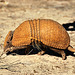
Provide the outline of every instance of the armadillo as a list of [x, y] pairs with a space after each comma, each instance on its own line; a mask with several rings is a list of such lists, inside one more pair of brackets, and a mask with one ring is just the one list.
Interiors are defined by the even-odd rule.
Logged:
[[[9, 51], [11, 52], [18, 49], [22, 49], [26, 48], [27, 50], [30, 49], [30, 46], [35, 44], [40, 51], [38, 54], [42, 54], [46, 52], [45, 46], [46, 47], [50, 48], [50, 50], [52, 50], [60, 54], [61, 55], [63, 60], [66, 58], [66, 55], [64, 51], [65, 50], [67, 49], [72, 52], [75, 52], [75, 49], [71, 47], [73, 46], [70, 45], [70, 39], [69, 35], [66, 30], [62, 25], [57, 22], [50, 19], [35, 19], [33, 20], [29, 20], [25, 21], [21, 24], [13, 31], [9, 31], [9, 32], [6, 37], [5, 39], [4, 46], [4, 52], [9, 52]], [[40, 49], [39, 45], [43, 46], [43, 49]]]

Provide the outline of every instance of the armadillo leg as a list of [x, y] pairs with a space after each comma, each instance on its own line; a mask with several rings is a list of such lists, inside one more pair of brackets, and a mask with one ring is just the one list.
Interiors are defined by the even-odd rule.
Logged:
[[11, 52], [16, 50], [21, 49], [27, 48], [27, 46], [21, 46], [19, 47], [11, 47], [6, 49], [5, 52]]
[[61, 51], [62, 59], [65, 60], [66, 59], [66, 55], [64, 51]]
[[40, 52], [38, 52], [38, 55], [41, 55], [45, 53], [46, 51], [46, 47], [45, 49], [46, 46], [42, 44], [41, 45], [39, 41], [38, 43], [44, 48], [42, 50], [40, 47], [39, 48], [37, 44], [36, 44], [38, 48], [36, 48], [40, 50]]
[[43, 51], [38, 52], [38, 55], [41, 55], [45, 53], [45, 51], [41, 50]]
[[25, 54], [28, 55], [32, 52], [30, 51], [32, 51], [30, 46], [28, 46], [25, 51]]
[[57, 53], [61, 55], [63, 60], [67, 59], [66, 58], [66, 55], [64, 51], [64, 50], [55, 49], [53, 48], [49, 48], [52, 50]]

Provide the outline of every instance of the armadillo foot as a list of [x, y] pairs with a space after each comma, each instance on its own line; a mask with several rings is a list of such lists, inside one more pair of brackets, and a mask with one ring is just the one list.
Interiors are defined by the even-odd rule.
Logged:
[[41, 50], [43, 51], [38, 52], [38, 55], [41, 55], [45, 53], [45, 51]]
[[62, 59], [65, 60], [66, 58], [66, 54], [64, 52], [62, 55]]
[[52, 50], [57, 53], [61, 55], [63, 60], [67, 59], [66, 58], [66, 55], [64, 51], [64, 50], [55, 49], [53, 48], [49, 48]]

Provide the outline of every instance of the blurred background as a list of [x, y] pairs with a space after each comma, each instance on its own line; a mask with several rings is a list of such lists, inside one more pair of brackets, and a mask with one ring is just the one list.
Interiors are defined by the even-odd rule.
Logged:
[[[70, 36], [71, 42], [70, 40], [70, 44], [75, 48], [75, 0], [0, 0], [0, 54], [2, 53], [4, 49], [3, 47], [5, 38], [8, 32], [12, 30], [13, 31], [23, 22], [27, 20], [34, 19], [50, 19], [54, 20], [58, 22], [65, 27]], [[34, 55], [24, 56], [20, 55], [20, 56], [18, 55], [14, 56], [10, 55], [8, 56], [4, 59], [0, 60], [0, 75], [14, 75], [12, 74], [17, 75], [75, 75], [75, 57], [74, 57], [70, 55], [67, 60], [63, 61], [62, 60], [60, 57], [52, 56], [47, 54], [42, 56]], [[17, 64], [12, 64], [14, 63], [19, 63]], [[69, 28], [71, 29], [68, 29]], [[22, 73], [24, 74], [21, 74]]]

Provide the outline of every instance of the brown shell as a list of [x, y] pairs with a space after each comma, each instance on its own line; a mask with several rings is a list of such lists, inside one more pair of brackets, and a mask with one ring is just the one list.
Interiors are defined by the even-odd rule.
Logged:
[[69, 46], [70, 42], [70, 38], [67, 32], [63, 26], [62, 26], [58, 23], [52, 20], [41, 20], [40, 25], [40, 30], [41, 42], [48, 46], [55, 47], [53, 48], [65, 49]]
[[39, 40], [44, 44], [48, 46], [55, 47], [53, 48], [65, 49], [69, 46], [70, 42], [70, 38], [68, 34], [64, 28], [63, 26], [62, 26], [58, 23], [52, 20], [44, 19], [40, 19], [42, 20], [32, 20], [23, 22], [19, 27], [15, 29], [13, 36], [12, 43], [13, 46], [18, 46], [29, 45], [31, 43], [31, 39], [34, 39], [39, 41]]
[[19, 27], [15, 29], [13, 36], [12, 43], [13, 46], [18, 46], [29, 45], [31, 41], [31, 37], [30, 34], [31, 36], [30, 30], [30, 26], [28, 21], [26, 21], [22, 23]]

